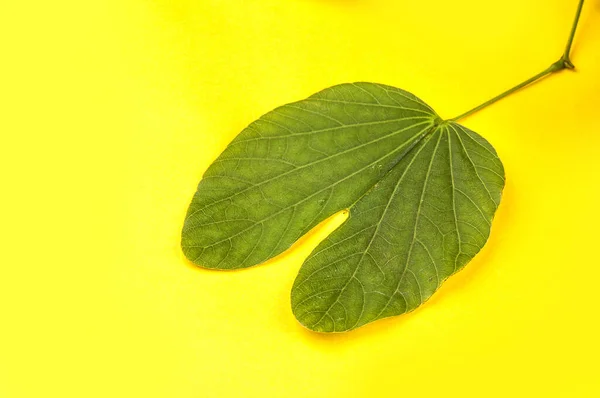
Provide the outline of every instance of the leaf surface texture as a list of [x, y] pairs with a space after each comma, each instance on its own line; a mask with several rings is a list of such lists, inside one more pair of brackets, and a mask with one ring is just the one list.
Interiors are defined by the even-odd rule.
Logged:
[[207, 170], [189, 207], [182, 234], [182, 250], [192, 262], [207, 268], [228, 269], [246, 268], [263, 262], [281, 253], [317, 224], [342, 209], [349, 209], [349, 219], [320, 244], [303, 264], [292, 290], [292, 309], [298, 320], [309, 329], [325, 332], [347, 331], [378, 319], [410, 311], [429, 298], [446, 278], [464, 266], [485, 245], [504, 184], [504, 169], [492, 146], [479, 135], [454, 122], [443, 122], [427, 104], [405, 90], [373, 83], [355, 83], [334, 86], [301, 101], [280, 107], [259, 118], [238, 135]]

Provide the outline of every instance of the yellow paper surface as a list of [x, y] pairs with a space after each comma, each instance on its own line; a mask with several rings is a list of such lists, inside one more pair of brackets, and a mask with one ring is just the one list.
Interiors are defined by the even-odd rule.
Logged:
[[242, 128], [270, 109], [342, 82], [373, 81], [411, 90], [446, 118], [456, 116], [546, 68], [562, 54], [577, 1], [533, 1], [266, 0], [176, 0], [36, 1], [4, 1], [0, 6], [0, 248], [0, 398], [83, 397], [600, 397], [598, 369], [600, 285], [600, 2], [586, 1], [572, 57], [578, 71], [562, 71], [462, 122], [493, 143], [506, 167], [507, 185], [488, 245], [465, 270], [452, 277], [425, 305], [411, 314], [377, 322], [348, 334], [320, 335], [304, 330], [290, 313], [290, 286], [303, 260], [339, 219], [334, 220], [268, 265], [238, 272], [210, 272], [193, 267], [180, 253], [179, 236], [186, 208], [205, 169]]

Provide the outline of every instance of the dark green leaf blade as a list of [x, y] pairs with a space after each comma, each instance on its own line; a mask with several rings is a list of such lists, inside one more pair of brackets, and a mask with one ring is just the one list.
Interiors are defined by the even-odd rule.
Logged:
[[488, 239], [492, 220], [500, 200], [504, 182], [504, 169], [492, 146], [477, 134], [454, 122], [442, 122], [390, 171], [376, 187], [351, 207], [349, 219], [317, 247], [302, 266], [292, 291], [292, 309], [297, 319], [309, 329], [324, 332], [338, 332], [350, 330], [382, 318], [401, 314], [412, 310], [429, 298], [448, 277], [459, 270], [476, 255]]
[[209, 268], [228, 269], [244, 268], [259, 264], [285, 251], [299, 238], [324, 219], [341, 210], [350, 207], [410, 153], [433, 129], [439, 118], [431, 108], [412, 94], [396, 88], [372, 83], [353, 83], [331, 87], [304, 100], [280, 107], [258, 119], [239, 134], [205, 173], [187, 213], [182, 234], [182, 248], [186, 257], [198, 265]]

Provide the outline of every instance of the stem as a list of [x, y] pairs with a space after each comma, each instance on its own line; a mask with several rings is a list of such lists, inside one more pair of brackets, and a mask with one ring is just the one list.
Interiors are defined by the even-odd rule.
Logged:
[[491, 99], [472, 109], [460, 115], [449, 120], [456, 121], [466, 117], [492, 104], [513, 93], [530, 84], [555, 71], [553, 68], [554, 64], [545, 70], [514, 87]]
[[579, 20], [584, 0], [580, 0], [578, 6], [575, 17], [564, 53], [559, 60], [555, 62], [543, 71], [512, 88], [487, 101], [476, 107], [456, 117], [449, 119], [449, 121], [456, 121], [466, 117], [492, 104], [533, 83], [546, 76], [564, 69], [574, 69], [574, 66], [570, 59], [570, 54], [571, 48]]
[[572, 45], [576, 31], [579, 20], [583, 6], [584, 0], [580, 0], [570, 34], [564, 53], [563, 58], [568, 62], [569, 66], [574, 67], [570, 60], [570, 54]]

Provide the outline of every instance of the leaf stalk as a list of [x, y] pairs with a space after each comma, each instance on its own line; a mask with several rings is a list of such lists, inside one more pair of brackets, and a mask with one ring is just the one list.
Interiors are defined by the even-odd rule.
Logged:
[[580, 17], [584, 1], [585, 0], [580, 0], [576, 12], [575, 16], [565, 50], [559, 60], [555, 62], [547, 68], [541, 72], [519, 84], [489, 100], [470, 110], [453, 118], [449, 119], [449, 121], [456, 121], [465, 118], [494, 103], [535, 82], [549, 75], [560, 71], [564, 69], [576, 69], [570, 58], [571, 49]]

